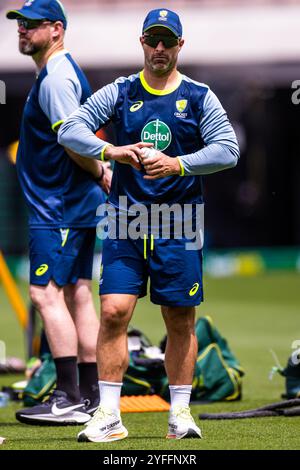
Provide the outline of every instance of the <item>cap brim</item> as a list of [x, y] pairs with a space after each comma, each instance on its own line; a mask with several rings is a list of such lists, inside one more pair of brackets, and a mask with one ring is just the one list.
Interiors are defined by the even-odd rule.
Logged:
[[173, 29], [168, 26], [164, 25], [160, 23], [161, 24], [153, 24], [150, 26], [146, 27], [143, 31], [143, 33], [155, 27], [161, 27], [169, 30], [177, 37], [179, 37], [177, 33]]
[[21, 10], [11, 10], [6, 13], [6, 17], [9, 19], [14, 19], [23, 18], [35, 20], [45, 19], [44, 17], [34, 12], [29, 12], [28, 10], [24, 10], [20, 9]]

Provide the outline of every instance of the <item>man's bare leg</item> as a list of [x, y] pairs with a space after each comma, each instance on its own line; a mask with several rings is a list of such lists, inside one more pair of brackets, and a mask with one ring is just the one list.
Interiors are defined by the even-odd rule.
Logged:
[[78, 442], [108, 442], [123, 439], [127, 437], [128, 433], [127, 429], [123, 426], [120, 414], [120, 399], [123, 376], [127, 369], [129, 360], [128, 351], [127, 329], [133, 313], [137, 300], [137, 295], [119, 294], [107, 294], [101, 296], [101, 306], [100, 327], [97, 346], [97, 357], [100, 397], [100, 406], [91, 420], [84, 430], [79, 433], [78, 438]]
[[69, 311], [65, 302], [63, 288], [59, 287], [51, 280], [47, 286], [30, 285], [30, 296], [33, 303], [41, 315], [44, 325], [50, 349], [53, 356], [55, 358], [71, 356], [77, 356], [77, 335], [74, 323]]
[[78, 341], [76, 329], [72, 318], [65, 302], [64, 293], [63, 288], [59, 287], [51, 280], [47, 286], [30, 285], [30, 292], [31, 300], [39, 311], [43, 321], [50, 349], [55, 362], [57, 377], [57, 389], [66, 393], [69, 399], [74, 402], [80, 401], [80, 394], [77, 379], [77, 357]]
[[168, 307], [164, 306], [161, 308], [167, 331], [167, 342], [165, 358], [165, 367], [168, 375], [171, 400], [171, 406], [169, 418], [167, 438], [171, 439], [194, 438], [201, 438], [201, 432], [190, 413], [189, 407], [195, 363], [197, 356], [197, 340], [195, 332], [195, 307]]
[[162, 306], [161, 308], [167, 331], [167, 343], [165, 357], [165, 366], [170, 385], [183, 385], [192, 384], [193, 377], [198, 348], [197, 339], [195, 333], [195, 307], [170, 307]]
[[120, 294], [108, 294], [101, 296], [101, 308], [100, 327], [97, 346], [97, 358], [99, 379], [108, 382], [122, 382], [124, 373], [127, 369], [129, 360], [128, 355], [127, 329], [130, 321], [138, 298], [136, 295]]
[[78, 343], [78, 362], [96, 362], [96, 350], [97, 338], [99, 327], [99, 321], [96, 314], [92, 295], [91, 280], [80, 279], [73, 285], [70, 284], [64, 287], [64, 292], [66, 303], [73, 319], [77, 331]]

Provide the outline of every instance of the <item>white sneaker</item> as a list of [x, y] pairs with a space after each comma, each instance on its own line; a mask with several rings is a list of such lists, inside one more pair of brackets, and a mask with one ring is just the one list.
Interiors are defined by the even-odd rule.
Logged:
[[193, 418], [191, 415], [189, 407], [177, 406], [170, 411], [168, 426], [168, 433], [166, 437], [168, 439], [196, 438], [202, 438], [201, 430], [195, 423]]
[[113, 412], [112, 410], [99, 406], [95, 413], [88, 423], [86, 424], [86, 428], [78, 434], [78, 442], [109, 442], [123, 439], [127, 437], [128, 433], [127, 429], [123, 426], [121, 421], [120, 412]]

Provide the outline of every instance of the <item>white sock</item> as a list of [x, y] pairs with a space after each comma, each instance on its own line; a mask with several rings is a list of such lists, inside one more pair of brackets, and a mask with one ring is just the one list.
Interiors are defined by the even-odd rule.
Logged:
[[188, 407], [190, 402], [190, 398], [192, 389], [192, 385], [169, 385], [171, 401], [171, 410], [175, 407], [179, 405], [179, 406]]
[[121, 389], [123, 384], [114, 382], [99, 381], [98, 384], [99, 384], [100, 400], [100, 405], [106, 408], [108, 408], [114, 411], [118, 411], [120, 408], [120, 403]]

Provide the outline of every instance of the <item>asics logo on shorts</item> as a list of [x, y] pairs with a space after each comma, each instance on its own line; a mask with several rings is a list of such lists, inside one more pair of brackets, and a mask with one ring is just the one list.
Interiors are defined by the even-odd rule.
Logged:
[[47, 264], [43, 264], [35, 271], [35, 275], [37, 276], [41, 276], [45, 274], [48, 270], [49, 268]]
[[194, 296], [198, 291], [200, 286], [199, 283], [195, 283], [189, 292], [189, 296]]

